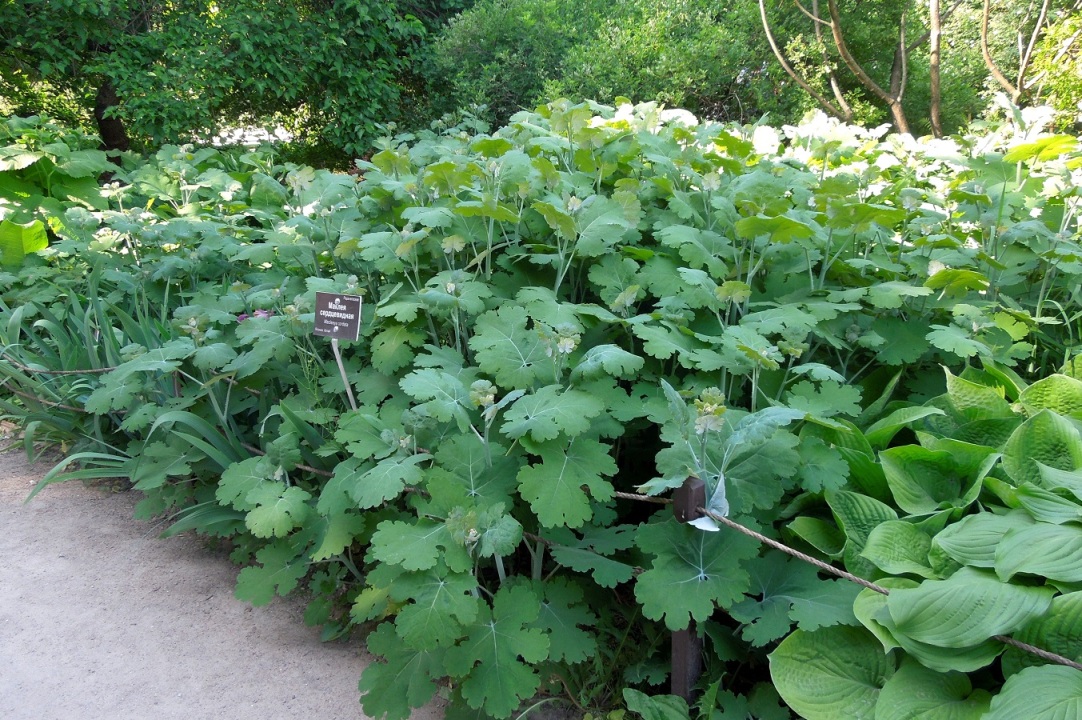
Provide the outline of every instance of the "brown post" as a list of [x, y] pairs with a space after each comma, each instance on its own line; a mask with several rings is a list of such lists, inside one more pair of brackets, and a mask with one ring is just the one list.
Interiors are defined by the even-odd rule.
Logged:
[[[686, 629], [673, 632], [671, 653], [671, 694], [682, 697], [690, 704], [693, 702], [694, 687], [702, 673], [702, 642], [692, 621]], [[706, 506], [706, 493], [705, 484], [701, 479], [689, 477], [681, 487], [676, 489], [673, 502], [674, 514], [679, 522], [685, 523], [702, 516], [698, 509]]]

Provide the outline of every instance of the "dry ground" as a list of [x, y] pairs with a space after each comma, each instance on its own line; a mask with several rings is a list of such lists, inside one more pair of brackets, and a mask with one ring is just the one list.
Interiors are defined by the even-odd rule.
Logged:
[[[194, 537], [158, 538], [161, 526], [131, 519], [136, 495], [72, 482], [49, 486], [27, 504], [23, 501], [49, 464], [28, 465], [19, 451], [0, 454], [0, 719], [9, 720], [267, 720], [364, 718], [358, 702], [357, 680], [367, 660], [358, 642], [321, 644], [317, 630], [303, 626], [301, 600], [281, 601], [256, 609], [232, 596], [237, 569]], [[413, 715], [419, 720], [435, 720], [443, 715], [436, 709], [426, 709]]]

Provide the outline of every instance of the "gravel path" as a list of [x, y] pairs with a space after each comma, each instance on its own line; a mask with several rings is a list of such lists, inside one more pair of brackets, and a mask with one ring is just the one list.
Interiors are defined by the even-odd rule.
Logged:
[[[132, 520], [136, 494], [86, 487], [76, 482], [51, 485], [26, 505], [23, 500], [49, 465], [27, 466], [23, 453], [0, 453], [0, 718], [7, 720], [268, 720], [365, 718], [358, 702], [357, 681], [366, 661], [358, 642], [325, 644], [318, 640], [318, 630], [302, 625], [303, 602], [287, 599], [256, 609], [232, 596], [237, 569], [193, 537], [157, 538], [162, 526]], [[417, 720], [435, 720], [443, 714], [428, 707], [413, 714]]]

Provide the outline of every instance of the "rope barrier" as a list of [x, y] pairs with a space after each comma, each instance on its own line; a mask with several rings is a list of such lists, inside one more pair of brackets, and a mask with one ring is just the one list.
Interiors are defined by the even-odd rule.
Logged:
[[[889, 590], [881, 586], [840, 569], [770, 538], [725, 517], [701, 507], [694, 508], [701, 515], [706, 516], [727, 527], [755, 539], [764, 544], [814, 566], [823, 571], [857, 584], [885, 596], [889, 596]], [[1064, 656], [1045, 650], [1005, 635], [995, 635], [991, 638], [1050, 662], [1082, 670], [1082, 665]], [[624, 499], [648, 502], [659, 504], [671, 504], [673, 500], [638, 494], [617, 492], [615, 496]]]

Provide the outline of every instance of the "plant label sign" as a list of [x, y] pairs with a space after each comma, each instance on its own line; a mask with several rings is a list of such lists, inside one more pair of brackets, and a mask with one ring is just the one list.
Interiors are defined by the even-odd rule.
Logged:
[[361, 317], [362, 298], [356, 295], [316, 292], [316, 301], [314, 335], [336, 339], [356, 341], [359, 336]]

